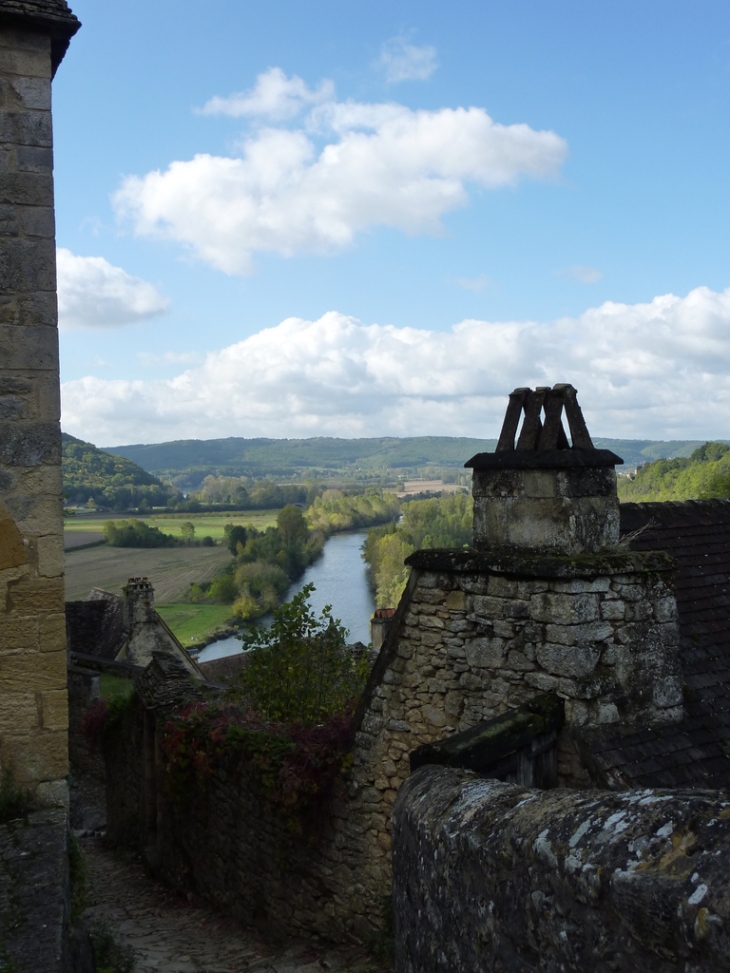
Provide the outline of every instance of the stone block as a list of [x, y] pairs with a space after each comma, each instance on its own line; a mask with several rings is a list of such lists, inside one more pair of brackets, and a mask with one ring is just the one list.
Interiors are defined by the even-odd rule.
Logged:
[[[55, 291], [56, 281], [55, 246], [53, 239], [40, 239], [29, 241], [14, 237], [5, 239], [0, 255], [0, 290], [5, 292]], [[27, 360], [21, 366], [14, 366], [4, 363], [6, 367], [33, 367], [32, 362]], [[32, 341], [35, 336], [28, 334], [27, 340]], [[15, 330], [15, 341], [20, 337]], [[27, 151], [48, 151], [35, 149]]]
[[27, 734], [3, 733], [0, 747], [0, 755], [3, 765], [12, 767], [20, 784], [27, 784], [45, 780], [56, 781], [68, 775], [68, 738], [66, 730], [44, 730], [39, 729]]
[[53, 730], [66, 730], [68, 726], [68, 700], [66, 688], [56, 690], [46, 691], [38, 694], [41, 725], [44, 729]]
[[48, 50], [37, 50], [33, 49], [19, 50], [13, 47], [6, 47], [0, 39], [0, 45], [3, 49], [0, 54], [0, 70], [4, 76], [11, 75], [17, 75], [29, 78], [47, 79], [50, 87], [51, 71], [51, 64]]
[[0, 614], [0, 655], [33, 652], [37, 651], [39, 644], [39, 626], [38, 619], [33, 616], [24, 616], [20, 617], [6, 614]]
[[466, 596], [464, 592], [460, 590], [454, 590], [447, 594], [443, 602], [444, 606], [451, 611], [463, 611], [466, 607]]
[[587, 623], [570, 625], [546, 625], [546, 641], [567, 646], [572, 646], [605, 641], [611, 639], [614, 633], [613, 627], [607, 622], [596, 621]]
[[0, 657], [0, 693], [4, 694], [8, 693], [43, 692], [66, 689], [66, 655], [64, 651], [59, 652], [6, 654]]
[[[39, 466], [43, 464], [58, 466], [61, 461], [61, 437], [57, 422], [7, 422], [0, 424], [0, 463], [9, 466]], [[57, 505], [60, 509], [60, 497]], [[9, 501], [7, 506], [12, 508]]]
[[[53, 183], [51, 173], [20, 172], [6, 173], [4, 177], [0, 182], [0, 204], [4, 203], [34, 206], [53, 206]], [[30, 290], [27, 286], [24, 290]]]
[[[39, 172], [52, 172], [53, 168], [53, 150], [47, 147], [25, 146], [20, 146], [16, 151], [16, 166], [18, 171]], [[37, 207], [46, 211], [48, 207]], [[37, 208], [35, 207], [23, 207], [26, 209]]]
[[422, 707], [421, 712], [426, 723], [435, 727], [442, 727], [446, 725], [447, 721], [445, 713], [441, 710], [430, 704]]
[[[55, 220], [53, 207], [28, 206], [26, 207], [13, 207], [18, 221], [25, 237], [34, 237], [55, 239]], [[49, 151], [44, 149], [42, 151]]]
[[42, 326], [32, 326], [22, 327], [4, 324], [0, 326], [0, 359], [3, 371], [23, 371], [50, 370], [57, 373], [58, 365], [58, 337], [55, 330]]
[[0, 736], [9, 730], [16, 733], [29, 731], [40, 726], [39, 713], [35, 692], [17, 692], [3, 692], [0, 696]]
[[38, 623], [38, 645], [41, 653], [50, 652], [64, 651], [66, 646], [66, 633], [65, 614], [60, 612], [40, 616]]
[[30, 110], [51, 112], [51, 78], [41, 77], [20, 76], [12, 79], [12, 87], [17, 97], [19, 107]]
[[553, 592], [547, 592], [533, 597], [530, 601], [530, 617], [536, 621], [570, 625], [585, 622], [596, 621], [599, 617], [599, 602], [598, 595], [591, 593], [573, 594]]
[[[5, 143], [52, 147], [52, 127], [50, 113], [39, 112], [0, 110], [0, 144]], [[31, 205], [52, 205], [52, 197], [50, 203], [42, 204], [39, 199], [25, 200]]]
[[18, 26], [12, 26], [4, 23], [0, 28], [0, 46], [3, 60], [8, 51], [20, 54], [27, 52], [41, 52], [48, 60], [48, 75], [50, 78], [51, 68], [50, 58], [51, 50], [49, 34], [32, 30], [28, 30]]
[[64, 575], [64, 536], [60, 533], [42, 536], [37, 539], [38, 565], [38, 573], [43, 577], [59, 577]]
[[555, 676], [565, 676], [569, 678], [581, 679], [593, 673], [600, 659], [601, 651], [599, 647], [594, 645], [583, 645], [567, 648], [563, 645], [545, 643], [536, 647], [536, 654], [537, 660], [543, 669], [549, 674]]
[[474, 638], [466, 641], [464, 646], [467, 662], [472, 668], [499, 668], [503, 666], [506, 654], [505, 643], [501, 638], [483, 638]]
[[42, 612], [56, 613], [64, 611], [64, 586], [62, 578], [25, 578], [8, 584], [6, 600], [7, 612], [16, 612], [21, 615]]
[[27, 562], [27, 551], [19, 530], [7, 507], [0, 500], [0, 570], [5, 570], [9, 568], [19, 567]]
[[12, 495], [7, 498], [7, 505], [14, 517], [19, 529], [24, 537], [34, 537], [54, 533], [58, 530], [62, 520], [61, 498], [60, 493], [54, 496], [42, 495], [36, 499], [32, 495]]

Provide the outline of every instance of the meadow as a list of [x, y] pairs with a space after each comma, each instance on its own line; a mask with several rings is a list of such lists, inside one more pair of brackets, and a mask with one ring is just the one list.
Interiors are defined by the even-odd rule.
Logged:
[[230, 622], [232, 618], [231, 605], [212, 605], [181, 603], [156, 604], [158, 613], [174, 633], [183, 645], [197, 644], [212, 631]]
[[245, 511], [217, 514], [176, 513], [172, 514], [129, 515], [114, 513], [88, 515], [84, 514], [66, 518], [64, 524], [67, 548], [73, 545], [68, 542], [72, 535], [91, 534], [99, 535], [105, 522], [110, 520], [117, 521], [134, 518], [142, 520], [151, 527], [157, 527], [163, 532], [177, 536], [181, 536], [181, 523], [192, 522], [195, 527], [195, 535], [197, 539], [210, 535], [215, 540], [223, 540], [225, 525], [229, 523], [246, 526], [251, 525], [260, 530], [276, 524], [278, 509]]

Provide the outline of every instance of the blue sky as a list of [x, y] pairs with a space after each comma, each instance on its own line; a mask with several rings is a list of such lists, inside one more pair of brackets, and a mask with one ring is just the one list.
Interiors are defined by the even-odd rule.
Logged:
[[135, 0], [113, 4], [79, 0], [71, 5], [83, 23], [53, 84], [64, 429], [102, 445], [196, 437], [342, 435], [495, 435], [511, 387], [573, 381], [595, 434], [655, 438], [727, 438], [730, 407], [730, 9], [726, 2], [459, 2], [274, 2]]

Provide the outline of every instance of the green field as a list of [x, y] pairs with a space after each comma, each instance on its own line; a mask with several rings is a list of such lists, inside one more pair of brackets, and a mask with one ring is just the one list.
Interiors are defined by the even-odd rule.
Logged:
[[[218, 541], [223, 538], [225, 525], [229, 523], [245, 525], [251, 525], [259, 531], [276, 524], [278, 509], [231, 512], [224, 514], [194, 514], [188, 513], [153, 515], [134, 515], [150, 526], [157, 527], [164, 532], [176, 536], [180, 535], [180, 525], [184, 522], [192, 522], [195, 526], [196, 538], [200, 539], [207, 535]], [[89, 516], [84, 515], [64, 518], [65, 534], [92, 533], [99, 533], [106, 521], [129, 519], [129, 515], [118, 513]]]
[[232, 617], [230, 605], [197, 605], [186, 603], [157, 603], [156, 607], [159, 614], [167, 624], [183, 645], [199, 642], [212, 631], [219, 627], [225, 625]]

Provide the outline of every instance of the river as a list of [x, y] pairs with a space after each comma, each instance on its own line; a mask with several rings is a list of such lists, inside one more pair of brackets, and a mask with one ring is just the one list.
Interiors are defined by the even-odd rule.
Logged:
[[[318, 614], [326, 604], [332, 605], [332, 613], [349, 631], [349, 642], [370, 642], [369, 622], [375, 607], [374, 601], [367, 582], [366, 566], [361, 557], [362, 544], [367, 536], [365, 530], [356, 532], [335, 534], [326, 542], [322, 556], [306, 570], [302, 578], [291, 587], [288, 593], [288, 600], [301, 590], [305, 584], [311, 583], [316, 585], [310, 602]], [[235, 654], [241, 651], [241, 641], [234, 636], [212, 643], [204, 648], [196, 658], [202, 662]]]

